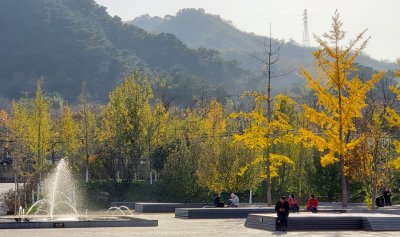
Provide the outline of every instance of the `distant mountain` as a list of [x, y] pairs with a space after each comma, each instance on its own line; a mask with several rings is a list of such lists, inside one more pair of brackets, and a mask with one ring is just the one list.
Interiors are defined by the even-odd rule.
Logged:
[[106, 8], [99, 5], [92, 0], [3, 0], [0, 3], [0, 84], [0, 97], [13, 98], [21, 96], [21, 91], [33, 91], [36, 80], [40, 77], [44, 77], [44, 86], [48, 92], [58, 92], [69, 100], [74, 100], [80, 92], [82, 80], [86, 82], [92, 96], [98, 100], [106, 100], [108, 92], [118, 84], [127, 72], [136, 69], [143, 71], [152, 76], [159, 75], [166, 79], [170, 80], [176, 93], [189, 94], [182, 99], [191, 99], [199, 88], [215, 88], [232, 91], [238, 89], [247, 72], [238, 66], [237, 62], [224, 61], [215, 50], [199, 49], [188, 48], [183, 42], [171, 34], [150, 34], [136, 26], [125, 24], [117, 17], [112, 17], [106, 12]]
[[[177, 12], [175, 16], [168, 15], [163, 18], [146, 15], [140, 16], [128, 22], [145, 30], [156, 34], [162, 32], [174, 34], [185, 43], [192, 48], [202, 47], [215, 49], [219, 50], [224, 58], [228, 60], [237, 60], [246, 68], [253, 70], [258, 70], [259, 62], [251, 55], [261, 56], [263, 51], [263, 44], [265, 37], [241, 31], [231, 24], [232, 23], [223, 19], [217, 15], [208, 14], [202, 9], [184, 9]], [[279, 65], [281, 72], [288, 71], [294, 68], [298, 68], [299, 63], [306, 66], [311, 66], [313, 61], [311, 54], [316, 49], [302, 47], [292, 41], [281, 44], [281, 57]], [[368, 56], [363, 55], [358, 58], [358, 63], [379, 70], [387, 70], [396, 68], [394, 64], [379, 61], [375, 60]], [[280, 27], [278, 23], [272, 25], [272, 29], [275, 27]], [[288, 77], [294, 78], [297, 74], [290, 74]]]

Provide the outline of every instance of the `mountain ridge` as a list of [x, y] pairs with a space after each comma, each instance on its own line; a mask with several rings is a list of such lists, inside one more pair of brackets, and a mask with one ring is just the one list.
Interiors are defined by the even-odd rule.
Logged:
[[[126, 23], [135, 25], [153, 34], [164, 33], [170, 33], [175, 35], [190, 47], [194, 48], [201, 47], [213, 48], [219, 50], [224, 58], [228, 60], [236, 59], [247, 69], [256, 70], [256, 60], [252, 59], [250, 55], [260, 55], [262, 52], [262, 43], [265, 37], [243, 31], [238, 29], [230, 22], [217, 15], [206, 13], [204, 9], [199, 9], [190, 8], [180, 10], [174, 15], [168, 15], [164, 17], [143, 15], [136, 18]], [[317, 48], [308, 48], [302, 47], [293, 41], [282, 43], [282, 59], [288, 62], [291, 67], [301, 64], [308, 66], [312, 65], [312, 60], [311, 53]], [[377, 60], [367, 55], [363, 54], [358, 59], [358, 63], [379, 70], [394, 70], [397, 66], [393, 63], [388, 63]], [[290, 63], [293, 58], [296, 59], [297, 63]], [[192, 33], [188, 34], [189, 30]]]

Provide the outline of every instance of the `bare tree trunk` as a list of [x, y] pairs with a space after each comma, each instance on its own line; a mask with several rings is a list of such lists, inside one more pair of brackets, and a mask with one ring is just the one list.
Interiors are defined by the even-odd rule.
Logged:
[[372, 202], [371, 209], [374, 210], [375, 210], [375, 200], [377, 191], [376, 188], [376, 179], [374, 179], [371, 185], [372, 192], [371, 197], [371, 204]]
[[347, 183], [347, 182], [344, 169], [345, 169], [344, 160], [342, 156], [342, 154], [340, 160], [341, 175], [342, 193], [342, 205], [343, 207], [347, 207], [348, 203]]
[[270, 148], [267, 148], [266, 157], [267, 157], [266, 166], [266, 176], [267, 188], [267, 205], [270, 206], [272, 205], [272, 186], [271, 179], [270, 162]]
[[86, 143], [86, 149], [85, 147], [86, 153], [86, 158], [85, 173], [85, 182], [88, 183], [89, 179], [89, 154], [87, 146], [88, 146]]
[[[268, 124], [270, 124], [272, 119], [272, 110], [271, 106], [272, 101], [271, 94], [271, 79], [277, 77], [281, 77], [287, 74], [279, 74], [275, 73], [273, 76], [272, 66], [276, 64], [279, 60], [280, 47], [279, 42], [272, 43], [272, 39], [271, 24], [270, 25], [270, 33], [269, 38], [265, 36], [264, 45], [264, 52], [265, 56], [261, 57], [254, 56], [261, 64], [261, 71], [267, 78], [266, 88], [267, 92], [267, 112]], [[271, 163], [270, 159], [272, 142], [266, 147], [265, 153], [266, 163], [266, 172], [267, 194], [267, 202], [268, 206], [272, 206], [272, 192], [271, 169]], [[269, 140], [272, 134], [266, 134], [265, 137]]]
[[89, 179], [89, 172], [88, 167], [86, 164], [85, 171], [85, 182], [88, 183]]
[[15, 188], [14, 191], [14, 216], [17, 212], [17, 195], [18, 185], [17, 174], [15, 171], [14, 178], [15, 185], [14, 188]]
[[[267, 67], [267, 114], [268, 124], [270, 124], [272, 118], [271, 103], [271, 66], [273, 63], [271, 62], [272, 52], [272, 40], [271, 25], [270, 27], [269, 48], [268, 52]], [[273, 144], [269, 144], [268, 148], [267, 146], [266, 156], [267, 170], [266, 169], [267, 181], [267, 205], [270, 206], [272, 205], [272, 191], [271, 172], [270, 168], [271, 164], [270, 159], [271, 147], [269, 147]]]

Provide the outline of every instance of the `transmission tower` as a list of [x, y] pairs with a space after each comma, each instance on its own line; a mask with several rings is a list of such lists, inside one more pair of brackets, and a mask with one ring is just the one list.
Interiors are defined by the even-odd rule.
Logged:
[[308, 22], [307, 9], [304, 10], [303, 19], [304, 28], [303, 35], [303, 46], [306, 47], [310, 47], [309, 33], [308, 30]]

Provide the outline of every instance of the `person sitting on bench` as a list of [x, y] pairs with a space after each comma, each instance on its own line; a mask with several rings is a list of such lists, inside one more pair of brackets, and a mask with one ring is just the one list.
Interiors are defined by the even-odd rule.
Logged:
[[285, 196], [281, 196], [279, 201], [276, 203], [275, 210], [277, 213], [278, 218], [277, 219], [277, 226], [279, 229], [280, 227], [282, 231], [285, 231], [287, 227], [287, 223], [289, 214], [289, 209], [290, 209], [288, 201], [284, 200], [286, 199]]
[[224, 203], [220, 201], [222, 200], [220, 200], [221, 194], [219, 193], [217, 194], [216, 195], [214, 199], [214, 206], [217, 207], [224, 207]]
[[307, 207], [307, 211], [316, 212], [318, 211], [318, 201], [313, 194], [311, 194], [308, 200]]
[[290, 211], [295, 212], [297, 212], [298, 214], [299, 210], [299, 205], [297, 200], [292, 193], [291, 195], [290, 193], [288, 200], [289, 205], [290, 209]]
[[239, 203], [239, 200], [238, 196], [236, 196], [232, 191], [231, 196], [231, 198], [229, 200], [229, 207], [238, 207]]
[[384, 207], [384, 200], [383, 196], [378, 196], [375, 201], [376, 206], [379, 207]]

